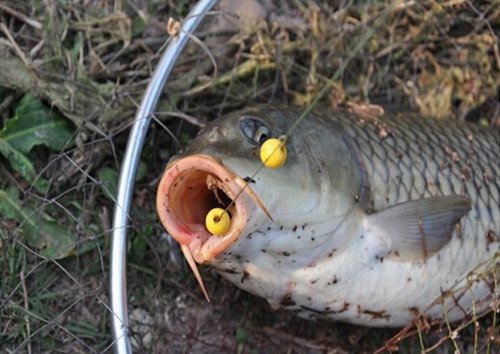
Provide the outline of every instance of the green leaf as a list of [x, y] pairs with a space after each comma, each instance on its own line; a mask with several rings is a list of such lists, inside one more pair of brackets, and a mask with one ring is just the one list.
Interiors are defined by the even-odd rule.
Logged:
[[66, 329], [73, 333], [77, 333], [80, 338], [95, 339], [104, 335], [96, 325], [91, 322], [87, 320], [82, 319], [78, 321], [69, 321], [65, 325]]
[[112, 168], [106, 167], [102, 167], [98, 172], [98, 177], [101, 183], [100, 187], [106, 197], [107, 197], [113, 201], [115, 201], [116, 196], [117, 192], [118, 172]]
[[139, 16], [135, 16], [132, 20], [132, 25], [131, 30], [133, 38], [134, 37], [136, 37], [142, 34], [146, 27], [146, 23], [143, 18]]
[[19, 223], [26, 242], [29, 246], [37, 250], [41, 254], [46, 257], [56, 259], [60, 259], [68, 256], [74, 253], [74, 238], [68, 229], [61, 226], [54, 222], [48, 221], [49, 217], [39, 210], [30, 207], [21, 203], [17, 189], [10, 186], [7, 190], [0, 190], [0, 214], [9, 219], [15, 220]]
[[146, 175], [147, 171], [147, 164], [142, 161], [139, 161], [135, 178], [135, 182], [141, 182]]
[[46, 108], [30, 94], [24, 96], [16, 110], [15, 116], [7, 120], [4, 127], [0, 132], [0, 152], [11, 164], [12, 168], [16, 171], [27, 181], [33, 184], [36, 189], [42, 193], [46, 192], [48, 187], [48, 182], [42, 178], [38, 177], [32, 162], [26, 155], [35, 145], [44, 145], [53, 150], [60, 150], [73, 144], [72, 138], [73, 134], [71, 124], [54, 112]]
[[33, 181], [36, 177], [36, 172], [30, 160], [23, 154], [17, 150], [12, 147], [8, 142], [0, 138], [0, 153], [10, 162], [13, 169], [19, 173], [22, 177], [28, 181]]
[[40, 217], [39, 222], [36, 226], [29, 222], [23, 229], [25, 232], [26, 240], [29, 245], [38, 249], [43, 256], [54, 259], [60, 259], [72, 255], [74, 251], [75, 242], [73, 236], [68, 232], [67, 228], [64, 228], [56, 223], [43, 221], [42, 222]]
[[243, 343], [248, 340], [248, 336], [249, 337], [247, 332], [243, 327], [242, 329], [241, 327], [236, 330], [235, 338], [237, 343]]
[[[100, 187], [105, 196], [113, 201], [116, 201], [118, 178], [119, 180], [119, 175], [118, 171], [112, 168], [108, 167], [103, 167], [98, 170], [98, 176], [100, 183], [101, 181]], [[147, 166], [143, 161], [139, 161], [136, 174], [135, 181], [136, 183], [143, 179], [146, 174], [147, 170]]]
[[33, 184], [37, 191], [41, 193], [45, 193], [48, 189], [48, 182], [44, 179], [40, 177], [37, 178], [36, 172], [32, 163], [25, 155], [15, 149], [9, 144], [5, 141], [0, 138], [0, 152], [10, 163], [13, 169], [19, 173], [25, 180]]
[[19, 195], [19, 191], [15, 188], [11, 187], [6, 190], [0, 190], [0, 212], [5, 218], [12, 219], [17, 219], [18, 214], [17, 210]]
[[72, 140], [73, 130], [70, 123], [59, 115], [43, 106], [36, 98], [29, 94], [24, 96], [16, 110], [15, 116], [7, 120], [4, 127], [0, 132], [0, 139], [10, 144], [12, 148], [26, 155], [35, 145], [44, 145], [53, 150], [60, 150], [73, 144]]

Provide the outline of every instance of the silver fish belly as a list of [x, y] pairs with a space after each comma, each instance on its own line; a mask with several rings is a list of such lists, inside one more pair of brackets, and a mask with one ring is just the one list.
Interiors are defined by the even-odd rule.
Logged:
[[[294, 107], [265, 105], [233, 113], [210, 124], [189, 146], [184, 153], [169, 164], [160, 185], [157, 202], [160, 218], [171, 235], [183, 245], [186, 254], [198, 262], [213, 265], [221, 275], [243, 289], [267, 299], [272, 307], [289, 309], [306, 318], [326, 318], [371, 326], [403, 326], [419, 315], [432, 319], [456, 321], [471, 313], [484, 311], [500, 291], [493, 280], [499, 275], [500, 215], [500, 138], [498, 133], [462, 123], [396, 115], [379, 117], [364, 117], [343, 111], [308, 115], [287, 139], [288, 159], [282, 168], [274, 170], [262, 168], [254, 153], [265, 131], [265, 137], [285, 135], [302, 112]], [[213, 206], [224, 202], [210, 195], [218, 190], [233, 202], [233, 225], [226, 235], [219, 237], [208, 234], [201, 222], [202, 216]]]

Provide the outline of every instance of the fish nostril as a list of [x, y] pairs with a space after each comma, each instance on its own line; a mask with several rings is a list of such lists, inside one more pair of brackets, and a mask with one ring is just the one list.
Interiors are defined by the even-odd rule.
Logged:
[[223, 131], [218, 127], [215, 127], [208, 133], [207, 138], [209, 142], [213, 143], [217, 141], [222, 139], [225, 135]]

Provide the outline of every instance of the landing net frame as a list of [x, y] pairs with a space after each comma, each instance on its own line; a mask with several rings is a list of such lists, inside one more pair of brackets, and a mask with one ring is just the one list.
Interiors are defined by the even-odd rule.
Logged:
[[135, 116], [122, 163], [117, 188], [117, 195], [112, 224], [112, 238], [110, 264], [110, 281], [109, 286], [112, 330], [114, 351], [118, 354], [128, 354], [132, 352], [129, 330], [127, 302], [126, 271], [126, 256], [129, 213], [137, 168], [144, 141], [154, 109], [172, 70], [181, 52], [187, 43], [190, 37], [207, 13], [215, 4], [218, 0], [200, 0], [192, 9], [181, 25], [176, 35], [170, 38], [167, 46], [150, 80]]

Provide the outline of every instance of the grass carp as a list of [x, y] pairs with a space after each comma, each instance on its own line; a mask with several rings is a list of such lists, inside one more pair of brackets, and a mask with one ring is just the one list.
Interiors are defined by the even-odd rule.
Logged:
[[[342, 110], [322, 114], [310, 113], [290, 132], [302, 112], [290, 106], [267, 104], [235, 112], [209, 123], [181, 154], [170, 160], [158, 188], [157, 207], [161, 221], [172, 237], [177, 240], [201, 284], [195, 262], [214, 266], [219, 273], [239, 287], [267, 300], [273, 308], [286, 308], [305, 318], [326, 318], [370, 326], [404, 326], [420, 315], [432, 319], [456, 321], [473, 312], [483, 311], [499, 296], [498, 277], [500, 234], [500, 137], [499, 132], [456, 121], [426, 119], [405, 114], [362, 115]], [[265, 168], [259, 158], [259, 146], [268, 138], [286, 136], [287, 160], [281, 168]], [[230, 228], [221, 235], [211, 235], [204, 225], [205, 216], [214, 207], [224, 208], [231, 216]]]

